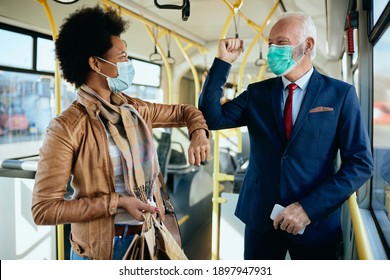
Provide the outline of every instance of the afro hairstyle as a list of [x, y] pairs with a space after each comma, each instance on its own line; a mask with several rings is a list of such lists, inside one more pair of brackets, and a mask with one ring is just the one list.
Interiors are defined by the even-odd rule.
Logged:
[[112, 47], [111, 36], [120, 36], [128, 27], [128, 22], [122, 18], [112, 9], [105, 10], [97, 5], [93, 7], [85, 7], [75, 11], [66, 18], [60, 28], [58, 37], [55, 43], [55, 52], [60, 64], [63, 78], [70, 83], [74, 84], [77, 88], [84, 84], [88, 73], [91, 69], [88, 63], [88, 59], [92, 56], [102, 56]]

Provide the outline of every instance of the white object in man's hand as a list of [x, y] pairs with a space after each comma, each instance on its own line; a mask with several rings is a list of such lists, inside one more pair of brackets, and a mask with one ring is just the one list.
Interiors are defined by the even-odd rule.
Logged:
[[[275, 204], [270, 216], [270, 217], [273, 221], [278, 215], [281, 211], [285, 209], [286, 208], [278, 204]], [[303, 234], [305, 229], [305, 227], [301, 229], [298, 233], [299, 234]]]

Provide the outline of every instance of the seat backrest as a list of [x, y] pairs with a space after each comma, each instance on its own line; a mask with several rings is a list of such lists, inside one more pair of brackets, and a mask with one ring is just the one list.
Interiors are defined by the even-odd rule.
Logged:
[[158, 158], [161, 171], [164, 177], [165, 182], [167, 179], [167, 167], [170, 156], [171, 144], [171, 129], [165, 129], [165, 131], [161, 132], [161, 136], [159, 137], [160, 138], [156, 137], [155, 138], [158, 144], [157, 151]]

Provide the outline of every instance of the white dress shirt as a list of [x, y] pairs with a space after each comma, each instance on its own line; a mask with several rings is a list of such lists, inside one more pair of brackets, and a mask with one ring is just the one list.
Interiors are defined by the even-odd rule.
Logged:
[[[312, 66], [311, 68], [308, 72], [295, 82], [298, 86], [294, 91], [292, 107], [292, 119], [293, 125], [295, 122], [297, 117], [304, 98], [310, 78], [314, 70]], [[287, 87], [291, 82], [283, 76], [282, 77], [283, 84], [284, 92], [283, 90], [282, 109], [282, 113], [284, 112], [284, 108], [285, 104], [288, 94], [288, 89]]]

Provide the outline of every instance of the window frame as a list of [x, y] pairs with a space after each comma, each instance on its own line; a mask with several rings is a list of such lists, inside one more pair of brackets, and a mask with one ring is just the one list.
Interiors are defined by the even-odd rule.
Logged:
[[380, 38], [384, 33], [386, 29], [390, 22], [390, 1], [385, 7], [377, 21], [374, 24], [373, 5], [374, 5], [373, 0], [369, 1], [368, 14], [368, 19], [367, 17], [368, 23], [368, 34], [369, 42], [375, 44]]
[[[371, 105], [373, 110], [374, 102], [375, 77], [374, 60], [374, 50], [376, 45], [382, 37], [386, 32], [390, 32], [388, 29], [390, 21], [390, 3], [388, 3], [375, 24], [373, 26], [373, 3], [371, 0], [370, 5], [371, 5], [367, 15], [368, 38], [371, 48], [371, 58], [372, 88]], [[373, 193], [376, 186], [374, 186], [374, 180], [371, 180], [371, 188], [370, 211], [382, 242], [384, 248], [389, 259], [390, 257], [390, 247], [389, 236], [388, 230], [386, 231], [389, 221], [388, 220], [384, 221], [382, 211], [374, 208], [373, 205], [374, 204], [373, 199], [374, 196]], [[371, 127], [372, 133], [372, 141], [374, 141], [374, 127], [373, 114], [372, 117]], [[374, 152], [374, 143], [372, 143], [372, 148]], [[376, 160], [374, 157], [374, 163]]]
[[0, 70], [25, 73], [38, 74], [52, 76], [54, 77], [54, 70], [53, 72], [49, 71], [41, 71], [37, 70], [38, 43], [38, 38], [48, 39], [49, 40], [53, 41], [52, 36], [22, 28], [3, 23], [0, 22], [0, 29], [17, 33], [30, 36], [33, 38], [32, 63], [32, 69], [21, 68], [17, 67], [13, 67], [2, 65], [0, 63]]
[[134, 83], [131, 84], [138, 86], [143, 86], [157, 88], [161, 88], [162, 73], [162, 69], [161, 64], [156, 63], [146, 60], [130, 56], [128, 56], [128, 59], [132, 61], [136, 60], [141, 62], [158, 66], [159, 68], [160, 73], [159, 78], [159, 82], [157, 86], [151, 85], [141, 84], [132, 82]]

